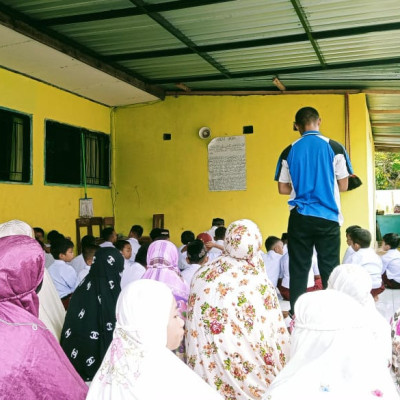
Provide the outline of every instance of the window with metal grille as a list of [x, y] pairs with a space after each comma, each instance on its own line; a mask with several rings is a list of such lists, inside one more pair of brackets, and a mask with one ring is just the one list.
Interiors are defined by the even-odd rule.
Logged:
[[48, 120], [46, 123], [46, 146], [45, 179], [46, 183], [57, 184], [84, 185], [85, 178], [88, 185], [103, 186], [109, 186], [110, 170], [110, 146], [109, 135]]
[[0, 181], [7, 182], [12, 182], [29, 183], [31, 180], [31, 117], [14, 111], [8, 110], [0, 109]]

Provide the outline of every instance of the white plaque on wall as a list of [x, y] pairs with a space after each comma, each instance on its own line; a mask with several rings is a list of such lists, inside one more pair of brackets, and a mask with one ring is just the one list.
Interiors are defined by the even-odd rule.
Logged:
[[212, 140], [208, 145], [208, 159], [209, 191], [239, 191], [246, 190], [247, 186], [246, 177], [246, 145], [244, 136], [230, 136], [228, 137], [218, 137]]

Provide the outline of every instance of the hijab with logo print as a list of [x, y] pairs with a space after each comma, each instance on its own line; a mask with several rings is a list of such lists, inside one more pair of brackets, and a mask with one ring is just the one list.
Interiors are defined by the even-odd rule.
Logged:
[[85, 381], [91, 381], [98, 369], [112, 339], [116, 321], [115, 310], [118, 297], [121, 290], [120, 283], [120, 274], [123, 270], [124, 260], [120, 252], [116, 248], [106, 247], [97, 250], [93, 263], [88, 274], [76, 289], [70, 302], [61, 336], [61, 344], [67, 356], [78, 372]]

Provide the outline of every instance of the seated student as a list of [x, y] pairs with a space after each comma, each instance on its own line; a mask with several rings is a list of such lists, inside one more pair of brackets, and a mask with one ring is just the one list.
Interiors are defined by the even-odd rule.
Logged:
[[115, 244], [115, 246], [120, 252], [124, 258], [124, 268], [126, 268], [131, 263], [130, 259], [131, 259], [132, 252], [132, 248], [130, 242], [126, 240], [118, 240]]
[[288, 235], [285, 231], [285, 233], [282, 233], [281, 238], [282, 243], [283, 241], [283, 254], [286, 254], [288, 251], [287, 245], [288, 241]]
[[265, 241], [265, 247], [268, 253], [262, 253], [261, 255], [265, 264], [265, 268], [267, 275], [274, 287], [277, 287], [279, 275], [280, 275], [280, 262], [283, 255], [283, 244], [282, 240], [275, 236], [269, 236]]
[[73, 244], [69, 239], [63, 238], [58, 238], [52, 242], [51, 248], [52, 254], [55, 260], [53, 264], [49, 267], [48, 271], [52, 279], [61, 300], [66, 310], [67, 310], [71, 295], [75, 289], [77, 277], [76, 273], [73, 267], [68, 264], [73, 258]]
[[351, 225], [353, 226], [349, 226], [346, 230], [346, 241], [348, 245], [348, 247], [343, 258], [342, 264], [352, 263], [351, 262], [351, 258], [354, 254], [355, 252], [353, 248], [352, 249], [351, 232], [354, 231], [356, 229], [360, 229], [361, 227], [357, 225]]
[[150, 233], [149, 235], [151, 239], [153, 242], [157, 240], [169, 240], [170, 236], [169, 231], [168, 229], [160, 228], [153, 228]]
[[196, 271], [204, 264], [208, 261], [207, 250], [203, 242], [199, 239], [195, 239], [187, 245], [187, 262], [190, 266], [182, 272], [182, 277], [190, 287], [191, 280]]
[[43, 229], [39, 227], [36, 227], [32, 228], [34, 232], [35, 239], [43, 243], [44, 245], [44, 238], [45, 234]]
[[205, 245], [208, 253], [208, 261], [210, 262], [217, 258], [219, 256], [215, 253], [210, 253], [211, 249], [216, 248], [221, 250], [221, 252], [224, 248], [222, 246], [218, 244], [213, 241], [211, 236], [207, 232], [203, 232], [203, 233], [198, 234], [196, 238], [197, 239], [201, 240]]
[[226, 228], [224, 226], [220, 226], [216, 228], [214, 238], [214, 244], [212, 248], [211, 248], [209, 252], [209, 256], [213, 259], [222, 255], [224, 245], [224, 241], [226, 232]]
[[143, 227], [139, 225], [133, 225], [131, 228], [127, 241], [130, 243], [132, 250], [132, 254], [130, 259], [131, 263], [135, 261], [135, 257], [140, 247], [139, 241], [141, 238], [143, 234]]
[[213, 218], [212, 223], [212, 227], [206, 232], [212, 237], [210, 238], [214, 238], [215, 234], [215, 231], [218, 227], [223, 226], [225, 225], [224, 220], [225, 219], [219, 218]]
[[398, 249], [400, 242], [400, 238], [398, 234], [394, 233], [388, 233], [383, 236], [382, 246], [382, 250], [387, 252], [381, 258], [383, 266], [382, 273], [383, 273], [382, 277], [385, 287], [392, 289], [400, 289], [400, 253]]
[[[290, 301], [290, 295], [289, 284], [290, 280], [289, 271], [289, 253], [285, 253], [282, 257], [280, 261], [280, 273], [277, 286], [281, 294], [284, 299]], [[314, 248], [314, 252], [312, 258], [312, 264], [310, 268], [307, 285], [307, 292], [310, 292], [323, 289], [322, 283], [318, 268], [317, 255]]]
[[369, 247], [371, 243], [371, 235], [369, 231], [361, 228], [356, 228], [350, 234], [352, 243], [351, 245], [355, 253], [350, 260], [350, 263], [360, 265], [365, 268], [370, 275], [372, 280], [372, 287], [371, 294], [377, 302], [379, 294], [383, 292], [385, 288], [382, 282], [382, 263], [381, 259], [372, 248]]
[[182, 271], [190, 266], [189, 265], [186, 260], [187, 256], [187, 245], [194, 240], [195, 240], [195, 236], [193, 232], [186, 230], [188, 231], [184, 231], [181, 235], [181, 240], [182, 244], [178, 249], [179, 257], [178, 266], [181, 271]]
[[83, 254], [85, 249], [85, 247], [92, 246], [96, 245], [96, 241], [94, 236], [90, 235], [85, 235], [81, 240], [81, 245], [82, 253], [73, 258], [73, 260], [69, 263], [75, 270], [78, 275], [88, 264], [85, 262]]
[[76, 283], [76, 286], [78, 286], [88, 274], [94, 258], [96, 252], [100, 247], [101, 246], [93, 245], [88, 245], [83, 248], [83, 252], [82, 254], [85, 264], [84, 268], [79, 272]]
[[100, 244], [100, 247], [115, 247], [114, 245], [117, 240], [117, 236], [116, 232], [113, 228], [109, 227], [105, 228], [101, 231], [101, 237], [104, 241], [104, 242]]
[[170, 289], [163, 283], [151, 280], [140, 280], [130, 284], [121, 291], [116, 308], [117, 322], [113, 340], [96, 375], [91, 384], [87, 400], [108, 400], [125, 399], [148, 400], [222, 400], [215, 390], [175, 356], [172, 351], [178, 347], [184, 334], [183, 321], [177, 312], [176, 303]]
[[122, 274], [121, 281], [121, 290], [129, 283], [138, 280], [142, 278], [146, 270], [147, 260], [147, 254], [150, 243], [144, 243], [139, 249], [136, 255], [134, 263], [130, 263], [124, 267]]
[[350, 296], [335, 290], [328, 289], [311, 293], [306, 293], [299, 297], [295, 305], [295, 313], [294, 328], [291, 338], [290, 360], [277, 376], [268, 389], [262, 400], [288, 400], [292, 399], [301, 400], [371, 400], [380, 398], [390, 400], [394, 400], [399, 398], [388, 368], [381, 361], [380, 348], [374, 345], [373, 335], [368, 326], [369, 322], [362, 306]]
[[25, 235], [17, 235], [0, 238], [0, 365], [0, 383], [1, 391], [0, 398], [9, 400], [16, 399], [55, 399], [85, 400], [88, 388], [73, 368], [51, 332], [38, 317], [39, 305], [38, 292], [40, 292], [44, 277], [44, 253], [36, 240]]

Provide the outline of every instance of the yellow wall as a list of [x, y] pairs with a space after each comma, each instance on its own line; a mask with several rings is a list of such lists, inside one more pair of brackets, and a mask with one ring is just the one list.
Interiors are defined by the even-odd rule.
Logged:
[[[20, 219], [26, 221], [32, 226], [40, 226], [47, 232], [53, 228], [71, 237], [75, 243], [75, 219], [79, 217], [79, 198], [84, 197], [84, 189], [75, 187], [55, 186], [48, 186], [44, 184], [44, 135], [45, 119], [50, 119], [72, 125], [106, 133], [110, 133], [110, 109], [53, 87], [0, 68], [0, 107], [7, 108], [32, 115], [32, 141], [33, 145], [32, 158], [33, 169], [32, 184], [0, 183], [0, 222], [12, 219]], [[88, 188], [88, 196], [93, 198], [95, 216], [112, 216], [111, 189]]]
[[[151, 227], [151, 218], [154, 213], [165, 213], [165, 226], [171, 230], [171, 240], [179, 244], [181, 231], [188, 229], [198, 233], [209, 228], [213, 217], [223, 217], [227, 223], [239, 218], [250, 218], [258, 224], [264, 236], [279, 235], [286, 231], [288, 215], [287, 196], [278, 195], [274, 174], [278, 157], [284, 148], [299, 137], [292, 129], [294, 115], [299, 108], [308, 105], [318, 109], [322, 118], [321, 131], [329, 137], [344, 143], [345, 114], [344, 109], [344, 95], [280, 95], [276, 96], [211, 96], [169, 97], [163, 102], [120, 108], [116, 112], [116, 201], [118, 231], [127, 233], [133, 223], [143, 224], [146, 235]], [[242, 135], [242, 128], [246, 125], [253, 125], [254, 133], [246, 136], [247, 164], [247, 191], [209, 192], [208, 187], [207, 140], [201, 140], [198, 136], [198, 129], [203, 126], [211, 127], [213, 137], [221, 136]], [[371, 198], [371, 187], [367, 183], [369, 176], [367, 151], [371, 152], [367, 129], [367, 109], [364, 95], [350, 95], [350, 127], [353, 163], [356, 172], [364, 182], [363, 186], [353, 192], [344, 193], [342, 197], [346, 226], [355, 222], [370, 229], [369, 215], [372, 211]], [[172, 133], [172, 141], [163, 141], [163, 133]]]

